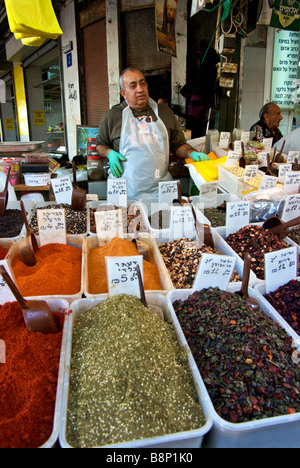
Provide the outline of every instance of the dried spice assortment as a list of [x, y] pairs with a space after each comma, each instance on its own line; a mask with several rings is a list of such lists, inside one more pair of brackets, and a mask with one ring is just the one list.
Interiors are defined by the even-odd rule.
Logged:
[[123, 229], [124, 232], [133, 233], [136, 231], [141, 232], [147, 232], [148, 230], [143, 220], [139, 209], [137, 205], [130, 205], [127, 209], [124, 207], [119, 208], [114, 205], [99, 205], [96, 209], [90, 208], [90, 230], [92, 233], [96, 233], [96, 229], [95, 214], [96, 211], [109, 211], [111, 210], [122, 209]]
[[19, 236], [23, 227], [24, 223], [23, 216], [21, 211], [16, 209], [7, 209], [4, 215], [0, 220], [0, 238], [13, 238]]
[[[46, 210], [49, 209], [66, 209], [66, 224], [67, 234], [71, 235], [75, 235], [86, 234], [87, 230], [87, 211], [82, 212], [73, 210], [71, 206], [67, 204], [50, 204], [38, 209], [42, 209]], [[30, 221], [30, 227], [37, 236], [39, 234], [36, 211]]]
[[282, 286], [276, 290], [264, 296], [271, 304], [275, 309], [294, 330], [300, 335], [300, 282], [293, 280], [286, 284]]
[[67, 422], [67, 440], [74, 447], [93, 447], [163, 435], [200, 428], [206, 423], [202, 413], [184, 349], [179, 345], [173, 325], [163, 321], [154, 313], [143, 306], [140, 300], [133, 296], [121, 295], [102, 302], [96, 307], [79, 315], [74, 323], [70, 369], [70, 383]]
[[226, 226], [226, 211], [221, 209], [215, 208], [205, 208], [204, 211], [204, 216], [211, 222], [211, 226], [214, 227]]
[[285, 331], [262, 311], [250, 309], [245, 300], [237, 294], [221, 291], [217, 287], [195, 292], [185, 301], [178, 300], [173, 305], [181, 326], [217, 413], [224, 419], [234, 424], [300, 412], [300, 368], [298, 363], [293, 362], [292, 356], [295, 351], [292, 341]]
[[239, 230], [239, 231], [228, 236], [225, 240], [236, 253], [243, 259], [246, 252], [250, 253], [252, 260], [252, 264], [251, 268], [258, 278], [263, 280], [265, 267], [264, 254], [269, 252], [281, 250], [288, 247], [288, 244], [280, 240], [279, 237], [264, 229], [260, 226], [254, 225], [249, 225]]
[[[216, 249], [203, 245], [201, 246], [197, 241], [190, 239], [185, 238], [181, 239], [177, 239], [170, 242], [159, 244], [158, 247], [168, 270], [174, 287], [178, 289], [186, 289], [191, 288], [194, 282], [200, 261], [203, 253], [224, 255], [223, 253]], [[234, 271], [230, 282], [242, 281], [240, 277], [236, 271]]]
[[296, 228], [291, 229], [288, 234], [288, 237], [293, 241], [299, 245], [300, 245], [300, 227], [296, 227]]

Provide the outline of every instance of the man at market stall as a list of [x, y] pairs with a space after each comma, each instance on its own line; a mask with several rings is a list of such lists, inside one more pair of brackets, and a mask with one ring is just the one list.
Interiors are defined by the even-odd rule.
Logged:
[[158, 104], [149, 97], [148, 86], [144, 74], [139, 70], [133, 67], [129, 67], [123, 71], [120, 77], [120, 92], [125, 101], [115, 106], [105, 113], [99, 125], [99, 135], [97, 139], [97, 151], [100, 156], [109, 160], [110, 170], [109, 178], [117, 178], [121, 177], [127, 179], [128, 193], [128, 199], [135, 199], [158, 196], [158, 182], [173, 180], [168, 170], [170, 151], [179, 158], [191, 158], [195, 161], [202, 161], [209, 160], [208, 156], [198, 152], [187, 143], [184, 135], [172, 110], [166, 105]]
[[300, 127], [290, 132], [286, 135], [273, 146], [279, 150], [280, 150], [282, 146], [284, 141], [285, 141], [284, 151], [283, 152], [287, 155], [289, 151], [300, 151]]
[[251, 127], [250, 131], [257, 132], [257, 137], [259, 141], [265, 138], [273, 138], [273, 145], [281, 139], [283, 135], [279, 129], [280, 122], [283, 120], [279, 106], [271, 102], [264, 105], [259, 114], [260, 120]]

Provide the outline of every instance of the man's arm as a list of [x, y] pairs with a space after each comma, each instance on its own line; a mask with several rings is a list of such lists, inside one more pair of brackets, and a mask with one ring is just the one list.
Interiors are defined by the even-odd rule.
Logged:
[[112, 148], [106, 145], [97, 145], [96, 148], [97, 152], [100, 157], [108, 159], [108, 155]]
[[207, 161], [210, 159], [209, 158], [206, 154], [199, 152], [187, 143], [181, 145], [176, 151], [175, 155], [180, 158], [183, 159], [190, 158], [196, 161]]

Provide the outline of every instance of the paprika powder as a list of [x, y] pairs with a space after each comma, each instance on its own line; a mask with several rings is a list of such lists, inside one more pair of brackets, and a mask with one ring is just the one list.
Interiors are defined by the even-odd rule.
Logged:
[[8, 252], [8, 250], [7, 250], [1, 246], [0, 247], [0, 260], [3, 260], [6, 256]]
[[5, 359], [0, 359], [0, 448], [37, 448], [45, 444], [52, 434], [58, 375], [64, 315], [61, 313], [53, 312], [58, 324], [59, 332], [54, 334], [45, 334], [34, 332], [29, 332], [26, 327], [20, 307], [17, 302], [7, 303], [0, 308], [0, 341], [5, 344]]

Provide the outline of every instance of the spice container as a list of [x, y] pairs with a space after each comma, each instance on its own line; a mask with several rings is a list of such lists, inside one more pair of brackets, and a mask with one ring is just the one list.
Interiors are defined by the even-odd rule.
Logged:
[[60, 320], [62, 328], [59, 332], [50, 336], [39, 333], [30, 333], [26, 328], [20, 309], [16, 302], [0, 307], [0, 323], [1, 337], [6, 343], [6, 363], [0, 366], [1, 404], [0, 448], [53, 448], [57, 441], [59, 434], [63, 387], [62, 387], [65, 365], [65, 351], [66, 347], [69, 316], [69, 305], [66, 301], [45, 299], [50, 308]]
[[16, 185], [20, 184], [21, 179], [20, 174], [20, 172], [11, 172], [10, 174], [9, 181], [12, 186], [16, 186]]
[[[108, 296], [96, 300], [85, 299], [79, 300], [72, 304], [72, 309], [73, 313], [70, 317], [66, 363], [64, 379], [64, 392], [62, 406], [61, 428], [59, 438], [61, 448], [70, 448], [74, 447], [74, 443], [70, 439], [68, 434], [69, 414], [69, 408], [71, 404], [72, 390], [72, 351], [74, 341], [75, 339], [77, 344], [77, 337], [74, 338], [74, 332], [76, 325], [76, 320], [84, 319], [86, 312], [97, 306], [104, 307]], [[115, 439], [114, 447], [134, 448], [151, 447], [171, 447], [169, 446], [197, 448], [201, 447], [204, 435], [208, 433], [211, 428], [211, 418], [206, 409], [205, 401], [202, 397], [203, 393], [201, 388], [197, 384], [195, 387], [196, 393], [194, 402], [198, 398], [204, 417], [204, 424], [200, 427], [192, 429], [187, 427], [185, 431], [180, 432], [166, 433], [151, 436], [147, 438], [132, 440], [128, 442], [119, 442]], [[148, 362], [139, 366], [137, 365], [134, 373], [127, 372], [127, 377], [123, 376], [123, 382], [127, 384], [130, 391], [126, 395], [127, 412], [130, 414], [130, 402], [137, 386], [141, 391], [140, 397], [142, 398], [143, 388], [149, 388], [158, 379], [157, 374], [160, 370], [163, 360], [157, 364], [157, 369], [152, 373], [151, 382], [143, 387], [143, 381], [148, 375], [152, 360], [147, 358], [147, 351], [148, 347], [146, 347], [144, 353]], [[105, 418], [105, 408], [103, 404], [99, 407], [100, 413], [99, 418], [94, 419], [94, 415], [97, 410], [97, 402], [95, 399], [90, 408], [89, 427], [94, 427], [94, 439], [101, 428], [105, 424], [100, 422], [102, 417]], [[170, 315], [163, 295], [151, 294], [146, 294], [147, 303], [153, 303], [163, 308], [166, 319], [171, 329]], [[130, 330], [124, 334], [122, 340], [118, 335], [117, 346], [120, 350], [124, 342], [126, 348], [125, 353], [121, 352], [123, 362], [124, 357], [127, 353], [129, 348], [132, 350], [130, 361], [132, 366], [133, 359], [138, 359], [138, 355], [134, 350], [136, 346], [130, 347], [126, 346], [126, 340], [131, 340], [131, 332]], [[111, 333], [112, 327], [110, 322], [108, 331], [104, 336], [105, 341], [104, 346], [111, 346], [115, 339], [111, 337]], [[158, 322], [153, 319], [153, 326], [147, 326], [146, 329], [152, 332], [154, 326], [165, 328], [166, 323]], [[187, 352], [188, 368], [194, 382], [194, 367], [190, 366], [191, 355]], [[131, 384], [132, 379], [131, 375], [139, 376], [139, 368], [141, 372], [139, 386]], [[160, 385], [158, 380], [157, 385], [157, 392], [163, 391], [167, 395], [167, 382]], [[174, 325], [174, 336], [177, 341], [181, 350], [181, 341], [179, 337], [179, 331], [176, 325]], [[108, 399], [112, 399], [115, 395], [113, 385], [106, 393]], [[149, 421], [145, 424], [146, 429], [152, 424], [153, 418], [154, 410], [152, 407]], [[168, 339], [161, 339], [159, 346], [160, 350], [165, 348]], [[105, 388], [105, 377], [99, 381], [99, 389]], [[116, 424], [118, 436], [117, 437], [121, 437], [121, 428], [123, 424]], [[109, 433], [116, 438], [116, 434], [112, 427], [111, 423]], [[192, 398], [187, 406], [186, 411], [190, 412], [192, 402]], [[148, 398], [156, 397], [156, 392], [151, 391]], [[176, 369], [174, 376], [174, 386], [178, 374]], [[114, 372], [114, 381], [117, 385], [117, 374]], [[118, 360], [112, 359], [113, 366], [115, 367]], [[134, 336], [138, 337], [141, 331], [134, 332]], [[104, 366], [100, 367], [104, 373], [106, 366], [106, 361]], [[167, 362], [166, 367], [170, 366], [171, 357]], [[100, 351], [97, 355], [101, 360], [101, 346]], [[156, 332], [157, 336], [162, 337], [161, 332]], [[156, 350], [150, 353], [156, 357]], [[83, 392], [83, 398], [86, 398], [86, 392]], [[101, 447], [110, 446], [101, 443]], [[88, 359], [90, 363], [97, 361]], [[140, 330], [143, 328], [141, 325], [137, 328]], [[113, 406], [116, 409], [117, 400]], [[92, 444], [90, 438], [87, 444]], [[132, 328], [135, 330], [135, 321]], [[96, 372], [99, 378], [100, 372]], [[186, 386], [182, 384], [182, 390]], [[97, 339], [98, 344], [101, 339]], [[97, 391], [97, 397], [100, 392]], [[148, 341], [148, 333], [146, 338]], [[148, 349], [152, 349], [152, 345]], [[178, 394], [178, 398], [182, 396]], [[111, 381], [112, 377], [108, 379]]]
[[[297, 346], [284, 322], [280, 323], [256, 291], [250, 288], [249, 295], [257, 299], [262, 310], [259, 314], [249, 311], [249, 317], [241, 303], [234, 311], [234, 316], [230, 317], [230, 298], [221, 291], [222, 300], [228, 299], [222, 307], [222, 311], [218, 316], [218, 302], [214, 300], [213, 309], [209, 308], [209, 298], [195, 329], [195, 343], [198, 343], [198, 336], [206, 338], [206, 345], [199, 347], [198, 356], [193, 355], [199, 366], [198, 382], [205, 385], [207, 397], [209, 401], [209, 409], [213, 419], [213, 427], [208, 436], [207, 445], [212, 448], [298, 447], [300, 442], [300, 426], [299, 397], [293, 388], [299, 386], [299, 363], [293, 363], [292, 359]], [[174, 320], [178, 320], [175, 310], [179, 311], [180, 304], [175, 301], [186, 301], [194, 291], [170, 291], [167, 296], [168, 305]], [[250, 407], [245, 412], [252, 421], [244, 422], [230, 422], [216, 412], [216, 407], [225, 415], [228, 406], [228, 414], [236, 420], [236, 413], [244, 402]], [[187, 346], [190, 339], [184, 332], [185, 326], [181, 321], [182, 339]], [[231, 284], [226, 291], [232, 293], [238, 291], [239, 287]], [[188, 319], [186, 314], [186, 324], [190, 327], [194, 327], [192, 319]], [[249, 402], [245, 397], [248, 393], [248, 388], [253, 388], [253, 394], [250, 389]], [[282, 414], [278, 414], [283, 403], [285, 408]], [[289, 395], [289, 399], [281, 398], [283, 394]], [[196, 306], [189, 306], [192, 312]], [[234, 295], [234, 302], [239, 297]], [[241, 324], [244, 331], [239, 331]], [[225, 406], [218, 407], [223, 402]], [[262, 386], [267, 386], [265, 390]]]
[[87, 160], [87, 166], [88, 178], [91, 180], [102, 180], [103, 178], [103, 166], [102, 161], [100, 157], [97, 152], [91, 152], [90, 155], [88, 153]]

